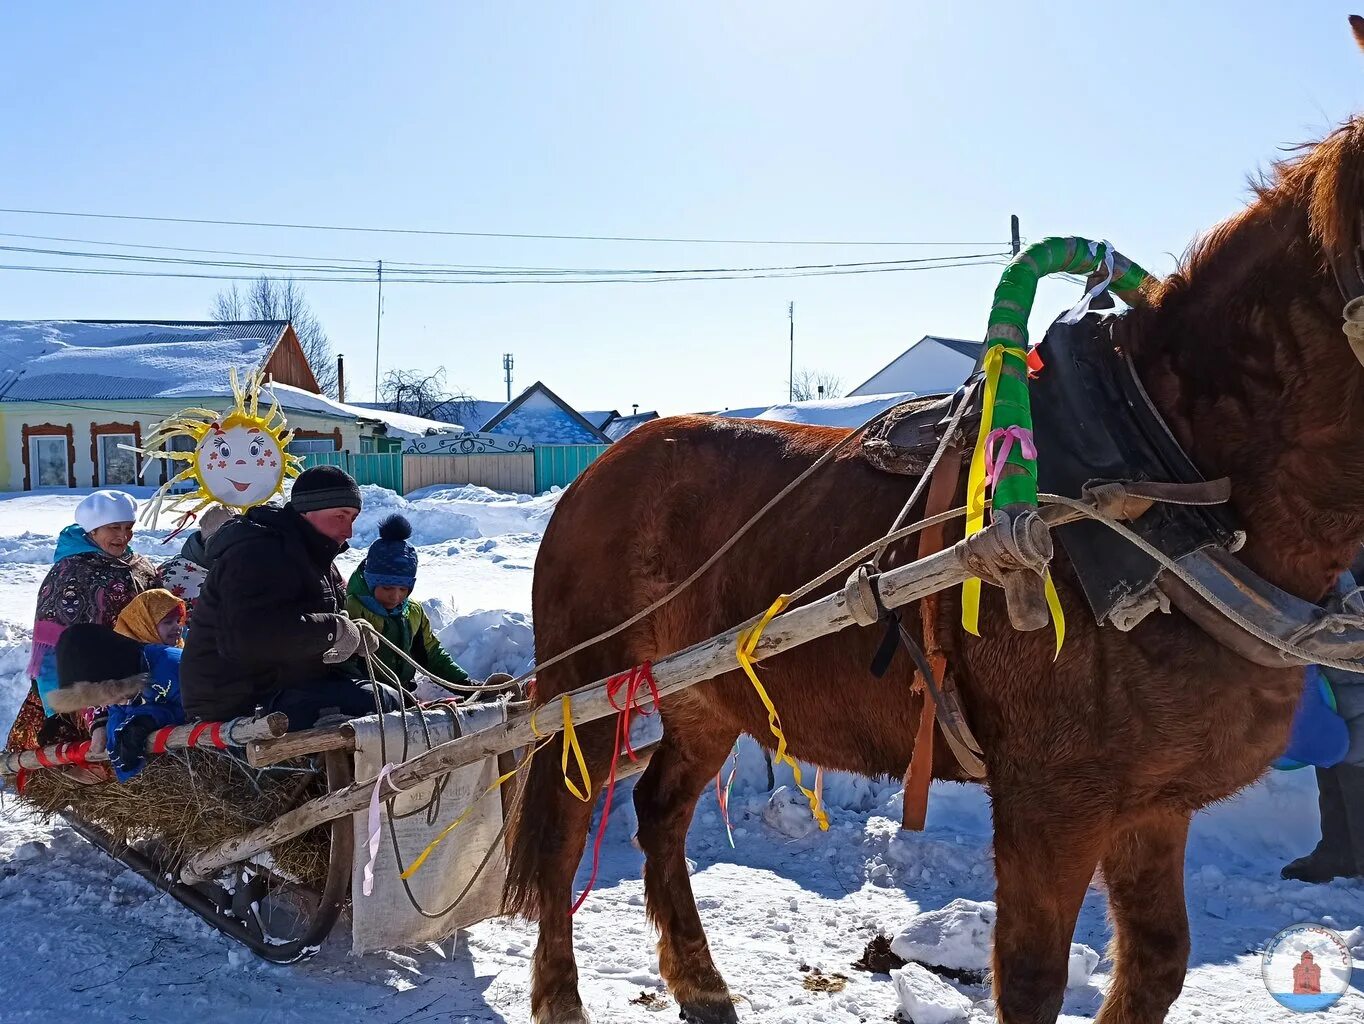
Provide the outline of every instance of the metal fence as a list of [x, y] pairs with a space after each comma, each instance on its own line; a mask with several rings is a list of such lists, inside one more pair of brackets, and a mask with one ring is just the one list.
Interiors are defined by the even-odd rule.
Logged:
[[542, 493], [555, 486], [566, 487], [571, 483], [597, 458], [607, 450], [608, 445], [571, 445], [567, 446], [539, 446], [534, 449], [535, 469], [535, 493]]

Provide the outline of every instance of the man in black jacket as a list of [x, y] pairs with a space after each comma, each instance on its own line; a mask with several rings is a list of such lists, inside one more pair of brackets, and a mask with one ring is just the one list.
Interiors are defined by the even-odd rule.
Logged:
[[397, 708], [399, 697], [383, 685], [355, 677], [343, 664], [370, 642], [345, 613], [344, 582], [332, 562], [345, 548], [361, 506], [360, 492], [352, 477], [336, 467], [324, 466], [306, 470], [295, 482], [290, 502], [283, 507], [259, 506], [222, 527], [210, 540], [211, 568], [198, 600], [181, 665], [181, 696], [190, 719], [221, 720], [252, 713], [257, 707], [287, 714], [291, 731], [311, 727], [329, 708], [354, 717], [374, 712], [376, 692], [385, 709]]

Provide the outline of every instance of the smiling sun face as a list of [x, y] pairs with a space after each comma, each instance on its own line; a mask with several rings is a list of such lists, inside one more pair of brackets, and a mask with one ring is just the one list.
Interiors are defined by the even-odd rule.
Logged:
[[[158, 425], [148, 439], [143, 454], [177, 463], [189, 463], [160, 489], [144, 511], [144, 520], [152, 522], [164, 506], [171, 510], [186, 509], [185, 522], [210, 505], [219, 504], [241, 512], [266, 502], [281, 491], [286, 478], [297, 476], [302, 462], [286, 450], [292, 436], [274, 398], [266, 414], [258, 411], [263, 378], [257, 373], [240, 388], [235, 370], [230, 374], [235, 406], [226, 415], [203, 409], [187, 409]], [[172, 450], [168, 445], [177, 438], [190, 440], [192, 450]], [[196, 485], [187, 493], [171, 493], [186, 482]]]
[[274, 434], [262, 428], [257, 421], [234, 422], [238, 417], [232, 416], [219, 425], [214, 423], [195, 448], [197, 466], [203, 490], [220, 504], [238, 508], [248, 508], [265, 502], [281, 489], [286, 474], [286, 460], [281, 454], [282, 447]]

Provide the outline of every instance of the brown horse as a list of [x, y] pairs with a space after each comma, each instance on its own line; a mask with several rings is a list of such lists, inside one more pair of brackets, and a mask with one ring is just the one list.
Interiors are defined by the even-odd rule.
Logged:
[[[1087, 884], [1102, 869], [1114, 932], [1115, 979], [1098, 1019], [1103, 1024], [1155, 1024], [1181, 991], [1190, 943], [1181, 885], [1190, 814], [1254, 782], [1283, 748], [1302, 681], [1301, 670], [1261, 668], [1227, 651], [1180, 614], [1152, 615], [1130, 633], [1097, 627], [1059, 549], [1055, 573], [1070, 632], [1057, 662], [1050, 632], [1011, 631], [1000, 591], [986, 587], [980, 639], [962, 634], [957, 592], [941, 595], [938, 633], [987, 762], [994, 820], [998, 910], [993, 974], [999, 1019], [1006, 1024], [1055, 1022], [1061, 1006], [1073, 929]], [[1151, 287], [1115, 333], [1175, 435], [1206, 476], [1231, 478], [1234, 510], [1250, 538], [1240, 557], [1275, 585], [1319, 600], [1364, 540], [1364, 375], [1341, 329], [1342, 290], [1329, 265], [1334, 258], [1353, 262], [1364, 208], [1364, 117], [1272, 170], [1247, 208], [1196, 244], [1177, 274]], [[538, 654], [549, 656], [624, 620], [683, 580], [760, 506], [847, 432], [778, 423], [683, 416], [647, 424], [611, 448], [562, 498], [539, 549], [533, 595]], [[874, 471], [855, 445], [816, 473], [701, 581], [638, 626], [541, 674], [541, 699], [721, 633], [887, 530], [914, 482]], [[764, 710], [745, 677], [734, 672], [663, 699], [661, 747], [634, 791], [649, 916], [659, 929], [660, 969], [688, 1021], [736, 1021], [730, 994], [711, 957], [688, 879], [683, 846], [696, 801], [741, 732], [770, 743]], [[905, 658], [880, 680], [867, 669], [881, 632], [875, 628], [844, 631], [763, 663], [762, 672], [797, 758], [832, 769], [900, 777], [910, 759], [919, 711]], [[537, 1024], [573, 1024], [587, 1020], [578, 994], [569, 905], [592, 810], [565, 790], [554, 746], [534, 762], [511, 838], [507, 909], [539, 920], [531, 1006]], [[612, 721], [579, 729], [594, 781], [601, 782], [611, 757]], [[956, 765], [938, 735], [935, 763], [945, 779]]]

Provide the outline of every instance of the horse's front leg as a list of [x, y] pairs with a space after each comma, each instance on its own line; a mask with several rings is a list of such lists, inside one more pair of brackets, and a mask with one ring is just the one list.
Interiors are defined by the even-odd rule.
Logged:
[[1059, 786], [1045, 776], [1013, 778], [992, 778], [991, 788], [994, 806], [997, 921], [994, 942], [994, 990], [1000, 1024], [1054, 1024], [1060, 1012], [1066, 987], [1070, 946], [1079, 909], [1103, 848], [1106, 814], [1079, 796], [1082, 786]]
[[1184, 899], [1184, 857], [1190, 818], [1186, 812], [1155, 812], [1115, 831], [1101, 862], [1109, 899], [1110, 915], [1115, 932], [1109, 953], [1116, 966], [1115, 978], [1095, 1024], [1160, 1024], [1183, 987], [1190, 946], [1188, 919]]

